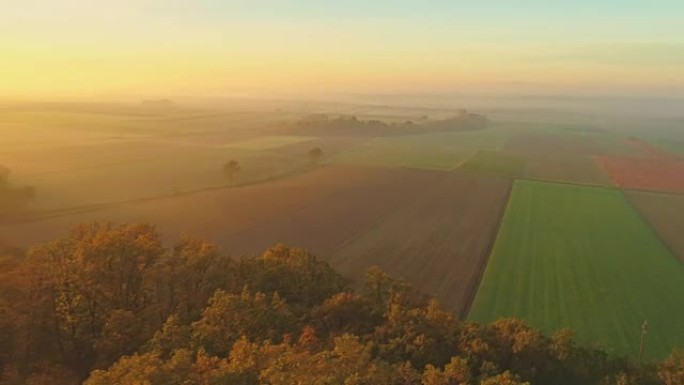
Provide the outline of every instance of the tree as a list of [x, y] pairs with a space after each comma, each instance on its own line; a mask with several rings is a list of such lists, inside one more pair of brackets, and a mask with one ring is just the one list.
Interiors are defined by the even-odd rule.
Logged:
[[150, 317], [156, 286], [154, 270], [157, 263], [165, 252], [155, 228], [147, 224], [121, 225], [93, 223], [74, 227], [66, 238], [33, 249], [27, 258], [25, 266], [32, 278], [27, 294], [32, 298], [27, 317], [31, 323], [36, 318], [47, 324], [34, 325], [40, 330], [49, 327], [47, 332], [52, 337], [32, 348], [41, 352], [50, 352], [48, 341], [52, 341], [66, 362], [77, 371], [88, 371], [96, 361], [103, 366], [108, 366], [122, 355], [136, 350], [136, 346], [150, 338], [159, 325]]
[[277, 341], [282, 339], [286, 333], [294, 332], [297, 321], [284, 301], [276, 292], [269, 296], [262, 293], [251, 294], [246, 287], [240, 295], [232, 294], [219, 290], [209, 301], [209, 305], [204, 311], [201, 319], [192, 325], [192, 336], [194, 344], [205, 349], [212, 354], [227, 357], [231, 350], [232, 345], [243, 336], [253, 341], [266, 340]]
[[233, 184], [235, 175], [239, 172], [242, 168], [240, 164], [237, 160], [233, 159], [224, 164], [224, 172], [230, 183]]
[[322, 159], [324, 155], [324, 153], [322, 149], [318, 147], [315, 147], [310, 150], [308, 154], [309, 158], [310, 159], [312, 163], [316, 163]]
[[660, 366], [658, 370], [658, 375], [661, 381], [666, 385], [684, 384], [684, 352], [680, 351], [674, 351], [667, 360], [664, 361]]
[[338, 273], [326, 262], [319, 259], [304, 249], [292, 248], [280, 244], [267, 250], [255, 260], [250, 285], [253, 289], [266, 293], [276, 292], [286, 299], [291, 306], [308, 308], [321, 303], [335, 294], [345, 291], [347, 287], [347, 280]]

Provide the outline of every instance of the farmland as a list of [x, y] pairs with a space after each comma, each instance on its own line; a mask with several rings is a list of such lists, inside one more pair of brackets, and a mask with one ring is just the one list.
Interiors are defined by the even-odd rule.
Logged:
[[479, 150], [488, 149], [495, 150], [501, 148], [505, 142], [508, 134], [506, 130], [497, 127], [480, 131], [449, 133], [434, 133], [419, 135], [409, 135], [385, 138], [377, 138], [361, 144], [355, 148], [335, 158], [332, 162], [344, 164], [369, 165], [377, 165], [393, 167], [408, 167], [422, 169], [451, 170], [459, 166]]
[[599, 161], [606, 171], [612, 178], [616, 184], [626, 189], [680, 193], [684, 193], [684, 163], [684, 159], [680, 159], [665, 157], [624, 157], [602, 156]]
[[266, 136], [242, 141], [230, 142], [225, 147], [247, 150], [268, 150], [292, 144], [309, 141], [314, 138], [299, 136]]
[[607, 154], [630, 154], [636, 151], [623, 141], [622, 137], [603, 133], [577, 131], [556, 128], [556, 130], [550, 131], [522, 133], [511, 138], [506, 144], [505, 149], [510, 151], [522, 153], [570, 154], [587, 156]]
[[[549, 333], [566, 326], [574, 328], [583, 341], [596, 341], [621, 354], [634, 355], [640, 325], [646, 317], [651, 327], [647, 349], [649, 357], [662, 357], [670, 347], [683, 341], [667, 342], [669, 335], [681, 335], [684, 315], [667, 310], [684, 307], [675, 293], [682, 292], [682, 265], [667, 249], [684, 259], [684, 245], [679, 236], [684, 228], [683, 162], [673, 150], [677, 141], [653, 139], [636, 131], [624, 134], [599, 120], [550, 113], [495, 113], [487, 127], [467, 130], [423, 131], [421, 123], [452, 117], [454, 110], [328, 104], [291, 108], [286, 105], [271, 104], [259, 107], [144, 109], [135, 106], [81, 107], [59, 110], [0, 111], [0, 132], [9, 136], [0, 143], [0, 164], [11, 168], [11, 185], [36, 187], [36, 196], [28, 208], [0, 217], [0, 252], [10, 253], [62, 236], [70, 225], [87, 221], [146, 222], [156, 224], [168, 243], [184, 233], [210, 240], [234, 256], [254, 255], [279, 242], [309, 249], [357, 283], [368, 266], [376, 265], [431, 295], [463, 318], [486, 321], [509, 315], [520, 316]], [[359, 114], [354, 131], [348, 134], [337, 128], [317, 133], [315, 123], [302, 132], [290, 130], [311, 111], [329, 113], [332, 121], [349, 113]], [[234, 160], [240, 166], [229, 174], [223, 166]], [[323, 152], [318, 158], [309, 154], [315, 147]], [[364, 119], [379, 119], [382, 123], [365, 124]], [[365, 126], [378, 130], [364, 133]], [[669, 192], [656, 194], [637, 190]]]
[[659, 193], [639, 192], [634, 191], [627, 194], [629, 200], [632, 205], [645, 219], [669, 247], [680, 259], [684, 263], [684, 228], [684, 195], [666, 194]]
[[[294, 245], [303, 245], [327, 259], [355, 279], [360, 279], [368, 266], [379, 265], [439, 297], [450, 309], [461, 311], [477, 283], [478, 275], [492, 239], [495, 234], [510, 182], [502, 179], [440, 172], [362, 167], [330, 166], [296, 177], [274, 182], [232, 189], [217, 189], [148, 201], [124, 203], [3, 228], [2, 234], [22, 247], [62, 236], [71, 223], [104, 220], [119, 222], [142, 221], [158, 224], [160, 229], [173, 240], [184, 232], [207, 237], [235, 255], [253, 255], [279, 242]], [[376, 239], [388, 239], [381, 249], [377, 248]], [[418, 219], [422, 230], [418, 232], [413, 224]]]
[[392, 274], [404, 278], [425, 292], [433, 294], [448, 308], [462, 314], [468, 305], [476, 287], [492, 241], [498, 229], [499, 219], [505, 205], [510, 184], [506, 179], [455, 173], [444, 178], [437, 179], [431, 182], [433, 189], [420, 191], [408, 204], [400, 206], [374, 224], [371, 228], [350, 239], [331, 254], [331, 262], [343, 272], [356, 278], [370, 264], [377, 265]]
[[492, 174], [514, 178], [522, 176], [526, 165], [524, 159], [517, 155], [500, 151], [479, 151], [461, 165], [460, 169], [478, 173]]
[[525, 178], [533, 180], [537, 180], [579, 184], [594, 185], [611, 186], [613, 183], [610, 178], [601, 168], [595, 158], [591, 156], [571, 154], [532, 153], [521, 155], [525, 160], [526, 165], [525, 172]]
[[643, 220], [630, 207], [619, 191], [599, 188], [519, 181], [515, 186], [497, 239], [469, 317], [476, 321], [489, 321], [502, 316], [520, 317], [549, 333], [567, 327], [573, 328], [582, 341], [599, 343], [622, 354], [635, 355], [638, 350], [641, 323], [647, 319], [650, 326], [647, 356], [663, 357], [675, 346], [684, 345], [684, 325], [681, 321], [684, 298], [677, 294], [684, 290], [684, 267], [667, 249]]

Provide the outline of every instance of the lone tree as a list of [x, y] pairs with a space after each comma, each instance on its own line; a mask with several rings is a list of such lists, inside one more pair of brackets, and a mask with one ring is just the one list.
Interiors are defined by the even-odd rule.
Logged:
[[241, 170], [241, 166], [239, 162], [233, 159], [225, 163], [224, 168], [224, 172], [226, 176], [229, 180], [232, 185], [233, 183], [235, 174]]
[[319, 161], [324, 155], [324, 153], [322, 149], [318, 147], [315, 147], [310, 150], [308, 154], [310, 160], [315, 163]]

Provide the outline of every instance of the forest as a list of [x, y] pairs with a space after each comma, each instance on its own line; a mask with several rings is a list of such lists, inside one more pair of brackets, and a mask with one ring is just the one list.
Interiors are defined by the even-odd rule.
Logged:
[[431, 298], [374, 266], [367, 270], [364, 283], [351, 282], [308, 251], [279, 244], [256, 256], [236, 256], [200, 239], [183, 236], [169, 249], [153, 224], [91, 223], [74, 226], [66, 237], [30, 248], [27, 252], [6, 251], [0, 262], [0, 385], [78, 384], [95, 385], [122, 384], [176, 385], [243, 384], [344, 384], [447, 385], [584, 384], [609, 385], [650, 384], [675, 385], [684, 383], [684, 354], [676, 351], [664, 361], [637, 361], [612, 354], [599, 347], [579, 344], [568, 329], [547, 336], [516, 319], [505, 318], [486, 325], [461, 321]]

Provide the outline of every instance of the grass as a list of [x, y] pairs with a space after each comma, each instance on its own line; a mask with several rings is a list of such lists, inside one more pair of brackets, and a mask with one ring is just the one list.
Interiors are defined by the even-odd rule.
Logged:
[[472, 171], [511, 177], [519, 177], [523, 175], [525, 168], [525, 161], [518, 155], [497, 151], [480, 151], [466, 161], [460, 168], [467, 171]]
[[333, 163], [386, 166], [391, 167], [403, 167], [440, 170], [451, 170], [456, 168], [476, 152], [484, 149], [495, 150], [502, 147], [507, 137], [507, 133], [502, 130], [494, 129], [487, 129], [479, 131], [457, 132], [448, 132], [379, 138], [360, 144], [349, 151], [339, 155], [332, 160]]
[[474, 321], [485, 322], [508, 316], [522, 317], [532, 325], [549, 333], [567, 327], [574, 329], [582, 342], [599, 344], [616, 353], [637, 356], [640, 337], [640, 325], [648, 319], [649, 327], [645, 357], [663, 358], [676, 346], [684, 348], [684, 267], [667, 249], [648, 226], [628, 204], [618, 190], [527, 181], [517, 181], [497, 239], [469, 316]]
[[226, 144], [226, 147], [234, 148], [244, 150], [266, 150], [273, 149], [293, 144], [311, 140], [311, 137], [297, 136], [265, 136], [252, 139], [230, 143]]

